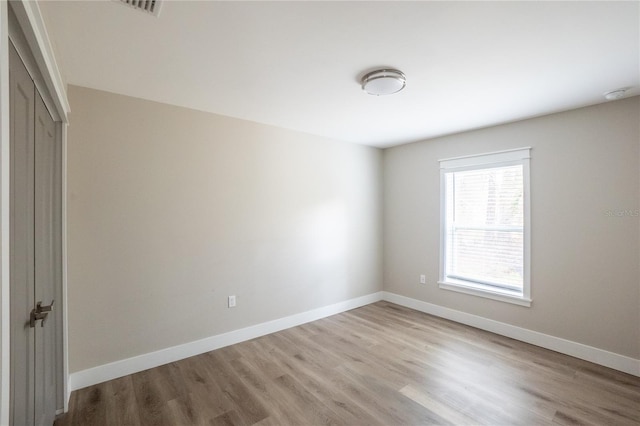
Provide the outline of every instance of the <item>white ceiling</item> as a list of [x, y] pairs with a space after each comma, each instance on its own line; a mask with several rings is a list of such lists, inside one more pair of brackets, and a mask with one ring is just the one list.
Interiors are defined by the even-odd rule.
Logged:
[[[66, 83], [227, 115], [360, 144], [385, 147], [603, 102], [603, 92], [630, 86], [629, 96], [640, 94], [640, 2], [425, 2], [367, 1], [345, 2], [324, 1], [272, 2], [165, 1], [158, 19], [112, 1], [45, 1], [40, 4]], [[358, 78], [367, 71], [382, 66], [399, 68], [407, 75], [407, 89], [397, 94], [377, 98], [361, 91]]]

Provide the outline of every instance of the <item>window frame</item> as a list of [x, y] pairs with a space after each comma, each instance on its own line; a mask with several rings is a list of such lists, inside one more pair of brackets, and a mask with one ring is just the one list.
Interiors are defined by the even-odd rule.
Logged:
[[[440, 267], [438, 284], [440, 289], [448, 290], [515, 304], [530, 307], [532, 302], [531, 293], [530, 245], [531, 241], [530, 192], [530, 147], [450, 158], [439, 160], [440, 170]], [[492, 285], [472, 281], [455, 279], [445, 276], [446, 272], [447, 213], [446, 207], [447, 195], [446, 173], [502, 167], [511, 165], [522, 165], [523, 181], [523, 276], [522, 293]]]

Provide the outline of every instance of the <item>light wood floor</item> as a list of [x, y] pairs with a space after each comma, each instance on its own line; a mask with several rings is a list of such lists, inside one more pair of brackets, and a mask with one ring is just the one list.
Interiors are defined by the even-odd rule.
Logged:
[[73, 392], [68, 415], [57, 421], [56, 426], [99, 425], [386, 425], [452, 424], [520, 425], [566, 424], [640, 425], [640, 378], [385, 302], [380, 302], [280, 332]]

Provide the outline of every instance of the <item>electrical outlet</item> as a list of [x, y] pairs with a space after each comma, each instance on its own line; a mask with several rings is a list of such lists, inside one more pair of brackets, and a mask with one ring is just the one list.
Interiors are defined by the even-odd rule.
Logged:
[[421, 276], [420, 274], [420, 284], [426, 284], [426, 275], [422, 274]]
[[228, 307], [231, 308], [235, 307], [236, 305], [236, 296], [234, 295], [230, 296], [228, 296]]

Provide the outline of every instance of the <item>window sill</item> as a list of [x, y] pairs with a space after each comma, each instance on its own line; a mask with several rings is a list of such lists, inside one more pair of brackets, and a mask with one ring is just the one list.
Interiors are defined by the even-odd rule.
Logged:
[[490, 290], [477, 286], [473, 286], [473, 285], [447, 281], [438, 281], [439, 288], [443, 289], [476, 296], [519, 305], [527, 307], [531, 307], [532, 299]]

